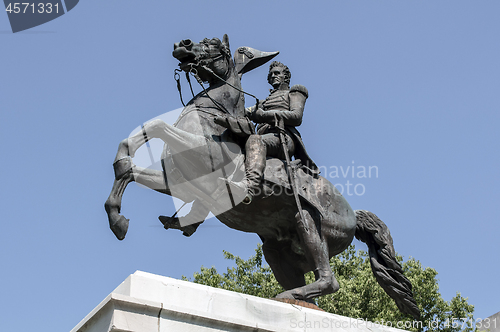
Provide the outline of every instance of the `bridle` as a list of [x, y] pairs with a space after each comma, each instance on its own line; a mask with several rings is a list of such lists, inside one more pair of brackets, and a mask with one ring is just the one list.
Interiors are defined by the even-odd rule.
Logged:
[[[221, 104], [217, 102], [211, 97], [203, 84], [203, 81], [198, 74], [197, 68], [201, 67], [211, 75], [215, 77], [223, 83], [228, 85], [241, 93], [246, 94], [256, 99], [256, 108], [257, 110], [259, 101], [257, 97], [235, 86], [215, 73], [215, 72], [207, 66], [225, 56], [221, 53], [212, 57], [204, 55], [208, 53], [204, 53], [204, 54], [196, 56], [193, 63], [189, 63], [190, 70], [185, 72], [186, 76], [186, 80], [188, 81], [193, 98], [195, 97], [192, 87], [189, 75], [191, 74], [196, 80], [202, 88], [207, 97], [214, 103], [219, 110], [226, 114], [230, 114], [228, 110]], [[183, 70], [178, 69], [174, 69], [174, 80], [176, 81], [179, 94], [181, 102], [185, 108], [185, 105], [183, 101], [181, 89], [180, 77], [179, 73]]]

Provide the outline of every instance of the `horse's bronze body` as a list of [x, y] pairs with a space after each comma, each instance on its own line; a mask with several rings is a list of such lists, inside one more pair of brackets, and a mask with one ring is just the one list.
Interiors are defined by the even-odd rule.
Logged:
[[[200, 81], [209, 82], [209, 87], [193, 98], [186, 106], [175, 124], [171, 126], [160, 120], [154, 120], [146, 124], [141, 132], [120, 142], [114, 165], [116, 178], [110, 195], [105, 205], [111, 228], [119, 240], [124, 239], [129, 221], [120, 214], [122, 195], [128, 183], [135, 181], [160, 192], [177, 197], [187, 202], [196, 201], [201, 210], [212, 211], [220, 221], [229, 227], [240, 231], [258, 233], [263, 243], [264, 255], [278, 281], [287, 290], [277, 297], [310, 301], [316, 297], [337, 291], [340, 287], [330, 268], [329, 259], [345, 250], [350, 244], [355, 236], [368, 245], [374, 274], [379, 283], [396, 302], [400, 310], [418, 318], [419, 311], [413, 298], [409, 281], [403, 276], [401, 268], [396, 260], [391, 236], [385, 224], [372, 213], [365, 211], [353, 211], [349, 204], [333, 185], [323, 177], [309, 175], [297, 168], [302, 205], [305, 222], [301, 222], [294, 196], [284, 189], [290, 185], [281, 175], [283, 162], [275, 159], [268, 160], [268, 169], [275, 167], [276, 171], [266, 175], [260, 195], [256, 196], [250, 205], [239, 204], [238, 196], [231, 193], [221, 198], [221, 182], [216, 178], [237, 176], [243, 157], [238, 139], [224, 133], [225, 128], [212, 121], [217, 116], [244, 117], [244, 101], [240, 83], [242, 74], [266, 62], [276, 54], [257, 52], [249, 48], [238, 49], [233, 60], [229, 52], [229, 43], [226, 34], [222, 42], [216, 38], [196, 43], [186, 40], [175, 44], [173, 54], [180, 62], [180, 69], [195, 74]], [[162, 158], [163, 171], [146, 169], [133, 165], [131, 158], [140, 146], [152, 138], [160, 138], [166, 143]], [[316, 281], [306, 286], [303, 274], [314, 271]]]

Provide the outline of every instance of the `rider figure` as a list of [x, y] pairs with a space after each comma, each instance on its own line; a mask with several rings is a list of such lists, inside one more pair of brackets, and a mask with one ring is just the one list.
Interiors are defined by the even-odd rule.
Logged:
[[258, 109], [254, 106], [246, 109], [246, 116], [258, 124], [257, 133], [248, 137], [245, 146], [246, 153], [245, 166], [245, 180], [233, 184], [247, 191], [243, 203], [250, 204], [261, 182], [266, 163], [266, 156], [282, 159], [286, 159], [280, 137], [280, 128], [276, 128], [277, 120], [281, 119], [284, 124], [284, 134], [289, 157], [293, 155], [312, 170], [317, 170], [316, 166], [308, 156], [299, 134], [295, 127], [300, 126], [308, 93], [307, 89], [301, 85], [289, 86], [291, 74], [287, 66], [275, 60], [270, 66], [268, 77], [268, 82], [273, 88], [268, 96], [263, 102], [258, 104]]
[[[300, 126], [308, 93], [307, 89], [301, 85], [289, 86], [291, 74], [287, 66], [275, 60], [270, 66], [268, 77], [268, 83], [274, 88], [270, 90], [270, 95], [263, 101], [258, 103], [258, 107], [253, 106], [245, 110], [246, 117], [258, 123], [257, 134], [251, 134], [245, 142], [245, 178], [239, 182], [229, 181], [229, 184], [244, 192], [245, 196], [243, 200], [243, 204], [250, 204], [253, 198], [258, 192], [266, 164], [266, 156], [282, 159], [286, 159], [280, 136], [280, 130], [286, 141], [288, 156], [294, 156], [313, 173], [319, 174], [318, 169], [307, 153], [299, 133], [295, 127]], [[166, 228], [177, 228], [184, 231], [184, 235], [189, 236], [196, 231], [197, 226], [207, 217], [209, 210], [199, 200], [195, 200], [190, 212], [182, 219], [189, 220], [182, 222], [188, 226], [180, 226], [178, 217], [159, 217]], [[227, 118], [219, 117], [215, 121], [227, 127], [231, 127], [227, 122]], [[276, 127], [278, 119], [284, 126], [284, 130]]]

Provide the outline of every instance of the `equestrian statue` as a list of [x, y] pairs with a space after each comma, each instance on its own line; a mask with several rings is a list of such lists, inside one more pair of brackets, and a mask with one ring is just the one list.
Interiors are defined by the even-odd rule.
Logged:
[[[228, 37], [224, 35], [222, 41], [217, 38], [205, 39], [198, 43], [186, 39], [174, 44], [173, 56], [180, 62], [175, 76], [184, 71], [187, 78], [194, 77], [203, 89], [185, 105], [176, 122], [172, 126], [158, 119], [146, 123], [139, 132], [120, 142], [114, 163], [115, 180], [110, 194], [105, 204], [111, 230], [119, 240], [124, 239], [130, 221], [120, 214], [122, 196], [128, 183], [134, 181], [161, 193], [170, 195], [192, 205], [188, 214], [182, 217], [158, 217], [165, 228], [180, 229], [186, 237], [192, 235], [211, 211], [224, 225], [236, 230], [258, 234], [263, 244], [263, 253], [277, 280], [285, 290], [277, 298], [313, 302], [313, 298], [337, 292], [339, 285], [330, 267], [330, 258], [344, 251], [355, 237], [368, 245], [372, 270], [377, 281], [396, 303], [400, 311], [418, 320], [420, 313], [412, 294], [412, 287], [396, 259], [391, 235], [386, 225], [373, 213], [362, 210], [354, 211], [335, 186], [319, 174], [318, 168], [308, 155], [296, 127], [300, 126], [308, 91], [303, 85], [290, 85], [290, 70], [281, 62], [272, 62], [267, 80], [273, 88], [265, 100], [257, 100], [254, 106], [245, 108], [244, 91], [241, 86], [242, 75], [264, 64], [276, 56], [279, 52], [262, 52], [250, 47], [241, 47], [231, 56]], [[134, 166], [132, 159], [139, 148], [154, 137], [165, 142], [161, 158], [162, 171]], [[312, 270], [316, 278], [313, 283], [306, 284], [304, 274]]]

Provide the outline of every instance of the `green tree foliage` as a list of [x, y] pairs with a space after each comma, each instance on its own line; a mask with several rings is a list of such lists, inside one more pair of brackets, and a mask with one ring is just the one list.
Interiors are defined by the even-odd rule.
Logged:
[[[233, 291], [266, 298], [272, 298], [284, 291], [275, 278], [270, 268], [267, 264], [263, 266], [263, 254], [261, 244], [256, 250], [256, 255], [251, 257], [246, 261], [237, 256], [225, 251], [223, 252], [226, 259], [235, 261], [236, 267], [232, 268], [228, 268], [226, 273], [220, 275], [214, 267], [209, 268], [201, 267], [201, 271], [194, 273], [194, 282], [214, 287]], [[189, 280], [184, 275], [182, 280]]]
[[[449, 301], [443, 300], [439, 291], [436, 269], [428, 268], [423, 268], [420, 262], [412, 258], [404, 262], [401, 256], [397, 256], [406, 276], [412, 283], [414, 296], [421, 311], [421, 321], [416, 322], [400, 313], [394, 302], [377, 283], [372, 273], [367, 252], [355, 250], [352, 244], [346, 251], [330, 260], [331, 267], [340, 285], [340, 290], [334, 294], [321, 297], [317, 299], [317, 305], [325, 311], [354, 318], [360, 318], [384, 324], [392, 324], [395, 328], [399, 321], [401, 328], [411, 331], [472, 331], [471, 323], [473, 319], [474, 306], [469, 304], [459, 293]], [[194, 282], [214, 287], [266, 298], [272, 298], [284, 291], [275, 278], [269, 266], [263, 263], [263, 254], [261, 245], [257, 246], [256, 255], [244, 260], [224, 250], [225, 259], [234, 260], [236, 267], [228, 268], [226, 273], [219, 274], [214, 267], [208, 268], [202, 267], [200, 272], [194, 273]], [[311, 272], [306, 275], [306, 283], [314, 282], [314, 277]], [[183, 276], [183, 281], [189, 279]]]

